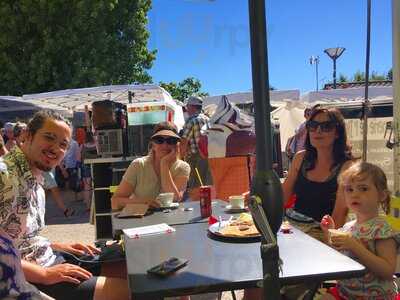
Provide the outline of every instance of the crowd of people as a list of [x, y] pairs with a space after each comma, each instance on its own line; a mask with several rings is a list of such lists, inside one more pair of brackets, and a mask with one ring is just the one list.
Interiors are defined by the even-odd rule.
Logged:
[[[5, 141], [0, 141], [0, 203], [1, 207], [0, 222], [1, 226], [0, 251], [3, 274], [0, 296], [11, 295], [15, 298], [34, 299], [48, 295], [57, 299], [128, 299], [125, 264], [100, 264], [91, 269], [83, 268], [62, 253], [69, 252], [76, 254], [93, 254], [99, 252], [97, 248], [79, 243], [69, 244], [52, 243], [40, 236], [40, 231], [44, 226], [44, 198], [42, 177], [64, 162], [60, 172], [70, 179], [75, 177], [82, 156], [88, 155], [95, 150], [93, 136], [88, 134], [86, 143], [81, 147], [71, 137], [71, 129], [67, 121], [55, 113], [38, 112], [26, 126], [19, 124], [21, 140], [17, 140], [15, 132], [16, 124], [10, 129], [9, 124], [4, 126]], [[312, 224], [291, 220], [293, 225], [367, 266], [368, 273], [362, 277], [338, 281], [337, 286], [324, 295], [324, 299], [396, 299], [397, 289], [394, 278], [399, 237], [381, 215], [382, 211], [387, 213], [390, 205], [390, 195], [385, 174], [379, 167], [359, 160], [352, 154], [343, 117], [337, 109], [317, 106], [308, 111], [302, 129], [303, 149], [295, 152], [282, 188], [285, 203], [295, 194], [296, 200], [292, 209], [317, 221]], [[156, 198], [159, 193], [169, 192], [174, 194], [174, 200], [178, 202], [186, 199], [185, 192], [199, 185], [197, 171], [207, 184], [213, 184], [206, 160], [200, 156], [197, 145], [201, 129], [209, 120], [202, 112], [202, 98], [190, 97], [187, 101], [188, 118], [182, 131], [178, 132], [177, 128], [172, 122], [163, 122], [156, 125], [150, 139], [148, 155], [134, 160], [127, 169], [111, 201], [112, 209], [120, 209], [130, 203], [145, 203], [155, 207], [160, 205]], [[245, 299], [260, 299], [262, 294], [259, 289], [245, 291]], [[83, 185], [90, 191], [90, 170], [83, 168], [80, 172], [86, 180]], [[328, 230], [338, 228], [350, 234], [336, 237], [329, 236]], [[282, 290], [287, 299], [291, 299], [290, 289]], [[355, 220], [348, 221], [349, 209], [355, 215]], [[4, 278], [4, 269], [11, 270]]]

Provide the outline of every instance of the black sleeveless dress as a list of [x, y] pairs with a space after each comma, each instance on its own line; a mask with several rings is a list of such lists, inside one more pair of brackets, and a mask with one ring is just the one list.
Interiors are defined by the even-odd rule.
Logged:
[[312, 181], [306, 178], [307, 166], [310, 163], [304, 159], [303, 160], [294, 188], [294, 192], [297, 198], [295, 203], [294, 210], [312, 218], [317, 221], [320, 222], [323, 216], [327, 214], [331, 215], [334, 208], [338, 184], [337, 183], [337, 178], [343, 163], [341, 163], [334, 167], [331, 174], [327, 180], [323, 182], [318, 182]]

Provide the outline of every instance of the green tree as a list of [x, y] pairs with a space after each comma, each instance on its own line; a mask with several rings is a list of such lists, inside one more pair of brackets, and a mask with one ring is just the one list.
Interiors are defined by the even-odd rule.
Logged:
[[343, 75], [345, 74], [340, 74], [339, 77], [339, 81], [340, 83], [344, 83], [349, 81], [347, 77], [348, 76]]
[[393, 76], [392, 67], [388, 72], [386, 76], [386, 79], [389, 80], [393, 80]]
[[0, 2], [0, 94], [7, 94], [16, 95], [62, 89], [110, 84], [139, 83], [151, 82], [151, 78], [147, 72], [152, 65], [156, 51], [148, 51], [147, 44], [149, 34], [146, 28], [148, 11], [151, 7], [151, 0], [72, 0], [68, 1], [58, 0], [42, 0], [38, 1], [24, 0], [5, 0]]
[[375, 81], [382, 81], [386, 80], [386, 76], [384, 74], [380, 75], [375, 71], [372, 71], [371, 75], [370, 76], [370, 80]]
[[365, 73], [360, 71], [357, 71], [353, 76], [353, 81], [356, 82], [364, 82], [365, 80]]
[[177, 83], [175, 82], [168, 82], [170, 83], [159, 82], [159, 85], [169, 92], [171, 94], [172, 98], [176, 99], [182, 102], [190, 96], [195, 95], [203, 97], [209, 95], [208, 93], [204, 92], [201, 91], [201, 83], [198, 79], [191, 77], [189, 77]]

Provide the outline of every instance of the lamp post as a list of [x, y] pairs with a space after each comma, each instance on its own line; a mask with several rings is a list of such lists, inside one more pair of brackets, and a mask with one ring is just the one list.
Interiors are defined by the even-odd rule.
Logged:
[[318, 85], [318, 68], [319, 60], [319, 56], [311, 56], [310, 59], [310, 65], [311, 65], [315, 64], [316, 70], [316, 91], [318, 91], [319, 90]]
[[341, 47], [338, 47], [334, 48], [329, 48], [324, 50], [324, 51], [333, 61], [333, 88], [336, 89], [336, 61], [341, 55], [345, 50], [345, 48]]

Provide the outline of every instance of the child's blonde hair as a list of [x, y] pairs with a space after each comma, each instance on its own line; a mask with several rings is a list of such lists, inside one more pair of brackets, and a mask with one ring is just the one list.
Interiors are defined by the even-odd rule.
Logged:
[[386, 196], [381, 203], [382, 208], [385, 213], [388, 214], [390, 210], [391, 193], [388, 188], [387, 183], [387, 178], [385, 174], [381, 168], [373, 164], [367, 162], [357, 161], [347, 169], [339, 175], [338, 180], [339, 185], [344, 186], [345, 182], [357, 180], [363, 180], [370, 177], [373, 183], [379, 192], [383, 192]]

